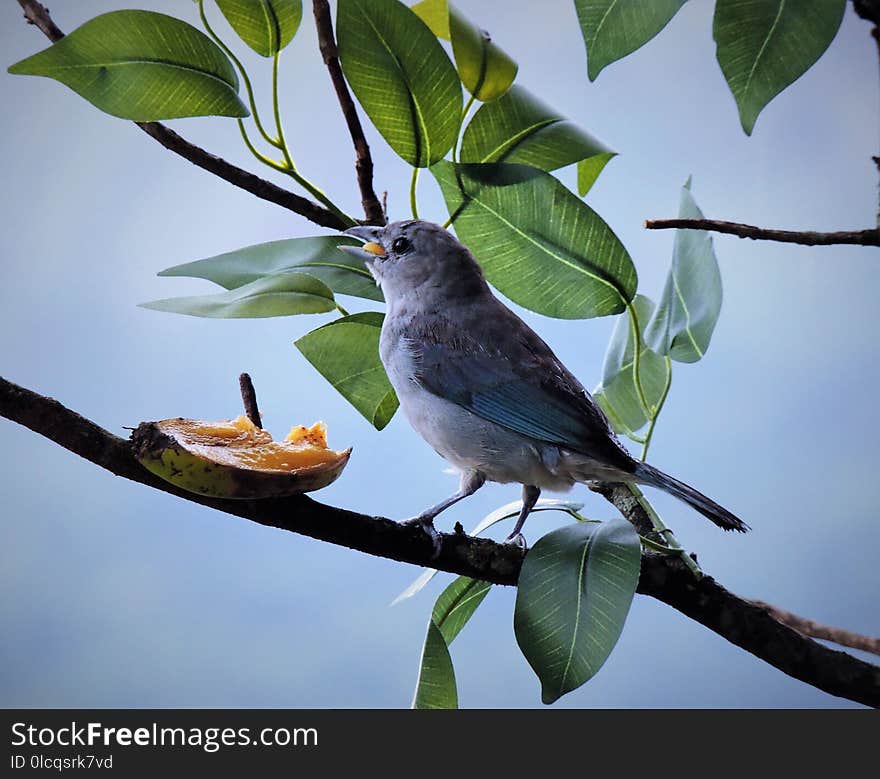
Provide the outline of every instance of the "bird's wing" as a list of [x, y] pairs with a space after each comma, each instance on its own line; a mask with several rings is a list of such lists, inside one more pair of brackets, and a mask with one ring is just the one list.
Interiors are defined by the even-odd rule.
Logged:
[[562, 364], [547, 345], [523, 322], [505, 307], [500, 307], [469, 327], [441, 316], [432, 319], [431, 324], [419, 324], [410, 343], [417, 361], [416, 380], [427, 390], [454, 403], [483, 418], [528, 437], [588, 455], [627, 470], [632, 470], [632, 460], [616, 439], [604, 415], [581, 384]]

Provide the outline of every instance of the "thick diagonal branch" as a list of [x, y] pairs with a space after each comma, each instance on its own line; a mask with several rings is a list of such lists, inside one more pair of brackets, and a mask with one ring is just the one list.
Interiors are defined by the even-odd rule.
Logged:
[[356, 155], [356, 173], [367, 223], [375, 225], [385, 224], [386, 220], [383, 208], [377, 197], [373, 187], [373, 162], [366, 138], [340, 64], [329, 4], [326, 0], [314, 0], [313, 9], [321, 54], [327, 68], [353, 143]]
[[[254, 195], [259, 198], [276, 204], [302, 216], [315, 224], [342, 231], [348, 226], [332, 212], [308, 199], [284, 189], [211, 153], [188, 141], [166, 126], [158, 122], [136, 122], [140, 128], [166, 148], [201, 168]], [[26, 19], [54, 42], [64, 37], [64, 33], [54, 23], [45, 7], [35, 0], [18, 0]]]
[[[516, 584], [522, 561], [520, 548], [458, 533], [441, 534], [440, 554], [434, 558], [432, 541], [418, 528], [325, 505], [305, 496], [258, 500], [225, 500], [208, 498], [181, 491], [151, 474], [136, 461], [129, 442], [110, 433], [57, 402], [0, 378], [0, 415], [25, 426], [116, 475], [241, 518], [387, 558], [508, 585]], [[638, 592], [657, 598], [786, 673], [827, 692], [871, 706], [880, 707], [880, 668], [822, 645], [776, 619], [767, 608], [733, 595], [708, 575], [697, 581], [679, 561], [667, 556], [645, 554]], [[636, 510], [630, 505], [623, 507], [627, 515]]]
[[718, 220], [673, 218], [675, 219], [647, 220], [645, 224], [646, 229], [654, 230], [683, 228], [718, 232], [756, 240], [764, 240], [813, 246], [846, 244], [870, 246], [880, 246], [880, 229], [870, 229], [855, 231], [822, 232], [808, 231], [793, 231], [763, 228], [745, 224]]
[[753, 600], [756, 605], [767, 610], [774, 618], [808, 636], [832, 642], [841, 646], [845, 646], [874, 654], [880, 655], [880, 638], [866, 636], [842, 629], [825, 625], [801, 616], [760, 600]]

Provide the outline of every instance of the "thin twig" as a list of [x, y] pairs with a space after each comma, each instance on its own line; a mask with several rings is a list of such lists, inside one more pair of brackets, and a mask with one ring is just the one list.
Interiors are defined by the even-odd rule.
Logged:
[[332, 212], [308, 199], [293, 193], [236, 166], [212, 154], [189, 142], [169, 128], [158, 122], [138, 123], [139, 127], [165, 147], [203, 169], [264, 200], [274, 203], [300, 215], [316, 224], [336, 230], [344, 230], [348, 225]]
[[645, 229], [655, 230], [681, 228], [713, 231], [756, 240], [765, 240], [814, 246], [848, 244], [871, 246], [880, 246], [880, 229], [869, 229], [858, 231], [821, 232], [807, 231], [793, 231], [762, 228], [746, 224], [724, 221], [704, 219], [675, 219], [646, 220]]
[[807, 636], [828, 641], [844, 646], [878, 655], [880, 655], [880, 638], [861, 635], [848, 630], [825, 625], [759, 600], [753, 600], [752, 602], [762, 608], [766, 609], [774, 618]]
[[[347, 225], [337, 215], [308, 199], [286, 190], [230, 163], [191, 143], [163, 124], [156, 122], [136, 122], [140, 128], [166, 148], [201, 168], [254, 195], [259, 198], [276, 204], [302, 216], [315, 224], [338, 230], [345, 229]], [[45, 7], [35, 0], [18, 0], [27, 21], [42, 31], [53, 43], [64, 37], [64, 33], [54, 23]]]
[[35, 25], [39, 29], [53, 42], [60, 40], [65, 34], [55, 24], [51, 18], [48, 11], [41, 3], [28, 0], [19, 0], [19, 3], [23, 10], [25, 17], [29, 24]]
[[256, 393], [250, 376], [247, 372], [240, 373], [239, 383], [242, 400], [245, 413], [249, 420], [258, 428], [262, 428], [263, 426], [257, 402]]
[[[516, 584], [523, 557], [518, 547], [455, 533], [440, 535], [440, 550], [436, 557], [433, 541], [419, 528], [324, 505], [304, 495], [256, 500], [222, 500], [185, 492], [151, 474], [136, 461], [129, 442], [110, 433], [53, 400], [0, 378], [0, 415], [25, 426], [74, 453], [119, 476], [232, 515], [371, 554], [506, 585]], [[784, 672], [829, 693], [880, 708], [880, 668], [818, 643], [776, 619], [764, 608], [730, 593], [709, 575], [696, 580], [677, 557], [645, 553], [638, 590], [665, 603]], [[650, 531], [650, 519], [637, 516], [638, 507], [629, 508], [637, 527]]]
[[386, 223], [385, 213], [377, 197], [373, 187], [373, 165], [370, 149], [340, 65], [329, 4], [326, 0], [313, 0], [313, 9], [321, 54], [328, 70], [354, 146], [356, 155], [356, 173], [367, 224], [381, 225]]

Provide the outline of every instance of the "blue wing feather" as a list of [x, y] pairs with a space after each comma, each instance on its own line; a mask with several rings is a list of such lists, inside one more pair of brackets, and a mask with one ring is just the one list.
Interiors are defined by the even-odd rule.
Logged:
[[577, 379], [571, 375], [542, 340], [517, 319], [523, 330], [508, 329], [506, 333], [477, 342], [459, 330], [454, 338], [441, 343], [429, 333], [422, 332], [417, 340], [419, 359], [418, 380], [425, 389], [456, 404], [481, 417], [524, 436], [588, 455], [628, 470], [634, 467], [632, 459], [616, 439], [606, 418]]

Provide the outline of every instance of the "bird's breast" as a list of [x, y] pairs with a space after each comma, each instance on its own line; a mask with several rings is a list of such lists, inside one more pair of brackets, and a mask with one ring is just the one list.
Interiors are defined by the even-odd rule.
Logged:
[[411, 335], [405, 332], [402, 327], [386, 324], [382, 330], [380, 338], [380, 357], [387, 374], [392, 385], [399, 394], [406, 389], [407, 385], [418, 379], [420, 347], [418, 341]]

